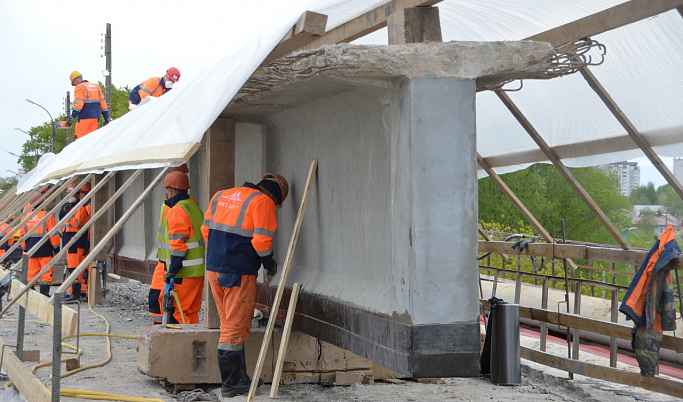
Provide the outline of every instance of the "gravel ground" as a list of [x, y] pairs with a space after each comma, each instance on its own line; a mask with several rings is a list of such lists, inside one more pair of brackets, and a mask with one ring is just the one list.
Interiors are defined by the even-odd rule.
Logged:
[[[356, 385], [345, 387], [325, 387], [318, 385], [283, 385], [279, 387], [278, 401], [324, 401], [328, 402], [365, 401], [391, 402], [406, 401], [556, 401], [670, 401], [679, 399], [639, 389], [578, 376], [572, 381], [566, 380], [566, 374], [531, 362], [523, 361], [521, 386], [496, 386], [485, 378], [448, 378], [429, 383], [411, 381], [377, 382], [373, 385]], [[187, 391], [176, 394], [173, 390], [164, 388], [158, 380], [146, 377], [137, 371], [137, 340], [112, 337], [111, 341], [112, 357], [108, 364], [88, 369], [62, 379], [61, 388], [89, 390], [131, 396], [153, 398], [170, 401], [218, 400], [213, 394], [217, 389], [215, 385], [192, 392]], [[134, 281], [123, 283], [109, 283], [105, 306], [95, 306], [94, 311], [109, 320], [111, 334], [135, 335], [151, 322], [147, 312], [147, 285]], [[25, 350], [40, 349], [42, 362], [51, 358], [52, 327], [27, 314]], [[79, 347], [83, 350], [80, 366], [97, 365], [107, 358], [106, 338], [98, 336], [80, 338]], [[88, 309], [87, 304], [81, 304], [81, 333], [106, 333], [106, 325], [102, 319]], [[11, 345], [16, 339], [17, 327], [16, 318], [18, 309], [16, 305], [0, 322], [0, 336]], [[50, 366], [36, 370], [35, 374], [46, 384], [50, 384], [49, 378], [51, 371]], [[255, 400], [260, 401], [269, 400], [270, 387], [267, 383], [259, 390]], [[86, 399], [68, 397], [62, 399], [78, 401]], [[25, 363], [27, 368], [37, 363]], [[234, 397], [237, 402], [246, 397]], [[76, 345], [72, 339], [65, 342]]]

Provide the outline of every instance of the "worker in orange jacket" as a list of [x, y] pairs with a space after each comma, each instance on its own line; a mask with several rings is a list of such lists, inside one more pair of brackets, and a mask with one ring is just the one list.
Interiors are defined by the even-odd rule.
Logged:
[[204, 218], [202, 233], [207, 242], [207, 255], [206, 266], [208, 279], [221, 321], [221, 331], [217, 353], [218, 364], [222, 379], [221, 397], [230, 397], [248, 392], [252, 380], [247, 376], [244, 342], [249, 338], [256, 298], [257, 274], [262, 264], [270, 276], [277, 274], [277, 264], [273, 257], [272, 242], [277, 227], [276, 210], [280, 208], [288, 193], [288, 182], [279, 174], [266, 173], [258, 184], [246, 183], [242, 186], [217, 192], [212, 198]]
[[[58, 232], [49, 237], [49, 242], [43, 243], [33, 254], [29, 255], [28, 264], [28, 282], [34, 279], [41, 270], [49, 264], [55, 254], [59, 253], [60, 247], [60, 237]], [[50, 215], [44, 223], [38, 226], [36, 230], [22, 243], [23, 252], [28, 252], [50, 231], [56, 226], [56, 221], [54, 215]], [[37, 225], [46, 215], [45, 210], [40, 210], [33, 218], [26, 220], [22, 218], [23, 225], [19, 231], [22, 237]], [[49, 297], [49, 292], [52, 281], [52, 268], [40, 277], [39, 282], [40, 293]], [[28, 204], [29, 214], [34, 210], [40, 207], [40, 203], [36, 203], [41, 194], [39, 194]]]
[[133, 88], [129, 95], [129, 109], [131, 110], [149, 101], [151, 97], [159, 97], [172, 89], [174, 84], [180, 79], [180, 71], [175, 66], [168, 69], [163, 77], [154, 77], [150, 78]]
[[78, 121], [75, 126], [75, 140], [79, 139], [92, 132], [98, 129], [100, 112], [102, 114], [104, 125], [107, 125], [111, 120], [107, 104], [105, 100], [101, 89], [99, 85], [84, 80], [78, 71], [73, 71], [70, 76], [71, 85], [75, 87], [74, 92], [74, 108], [71, 115], [67, 120], [65, 125], [70, 128], [76, 118]]
[[[84, 205], [79, 208], [68, 222], [62, 227], [62, 243], [65, 245], [72, 240], [76, 233], [88, 223], [91, 217], [91, 204], [89, 199]], [[67, 267], [69, 275], [85, 260], [87, 252], [89, 249], [89, 231], [79, 237], [73, 245], [68, 248], [67, 253]], [[86, 271], [83, 271], [73, 284], [71, 294], [67, 295], [64, 300], [79, 300], [81, 296], [81, 289], [87, 284], [86, 277]], [[74, 194], [72, 206], [84, 198], [91, 189], [91, 184], [87, 182]], [[60, 214], [60, 218], [70, 212], [63, 210]], [[75, 184], [71, 189], [72, 194], [75, 190]]]
[[[0, 223], [0, 239], [4, 238], [8, 234], [10, 233], [11, 229], [11, 224], [14, 220], [14, 216], [10, 216], [9, 221]], [[9, 239], [0, 246], [0, 257], [2, 257], [6, 252], [14, 243], [13, 237]]]
[[[166, 199], [160, 212], [159, 229], [157, 238], [159, 246], [158, 253], [159, 262], [156, 269], [158, 282], [158, 269], [163, 268], [162, 281], [167, 284], [174, 282], [174, 289], [178, 296], [178, 300], [172, 300], [173, 304], [172, 316], [168, 318], [170, 323], [198, 324], [204, 285], [205, 266], [204, 262], [205, 252], [205, 243], [201, 233], [201, 227], [203, 220], [203, 213], [197, 203], [189, 194], [190, 184], [187, 174], [175, 169], [167, 174], [164, 185], [166, 195]], [[163, 304], [163, 294], [159, 290], [157, 301], [159, 307]], [[152, 290], [150, 287], [150, 308], [154, 305]]]

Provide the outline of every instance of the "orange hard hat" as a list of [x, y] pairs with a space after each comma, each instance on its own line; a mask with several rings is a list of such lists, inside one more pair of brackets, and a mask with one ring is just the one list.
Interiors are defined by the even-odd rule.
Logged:
[[88, 192], [91, 191], [91, 184], [90, 182], [86, 182], [81, 188], [80, 191], [84, 192]]
[[76, 185], [75, 183], [72, 183], [67, 187], [66, 192], [68, 194], [70, 193], [75, 189]]
[[279, 187], [280, 191], [280, 195], [279, 202], [277, 205], [281, 205], [287, 197], [289, 189], [288, 183], [282, 175], [274, 173], [267, 173], [263, 176], [262, 180], [273, 181], [277, 183]]
[[180, 72], [178, 68], [174, 67], [170, 67], [166, 72], [166, 73], [171, 81], [175, 83], [176, 82], [179, 80], [180, 76]]
[[189, 170], [186, 164], [185, 163], [181, 165], [173, 168], [168, 173], [176, 171], [186, 174], [189, 173]]
[[190, 189], [189, 177], [186, 174], [179, 171], [172, 171], [166, 175], [165, 180], [164, 187], [169, 187], [182, 190], [186, 190]]

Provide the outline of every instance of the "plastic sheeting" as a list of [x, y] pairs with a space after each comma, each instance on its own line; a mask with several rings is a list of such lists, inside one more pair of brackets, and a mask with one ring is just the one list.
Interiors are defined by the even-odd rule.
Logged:
[[[246, 22], [244, 35], [225, 45], [225, 59], [206, 70], [187, 85], [131, 112], [67, 147], [59, 155], [43, 158], [36, 169], [21, 181], [17, 191], [23, 192], [45, 181], [82, 173], [169, 166], [177, 165], [191, 156], [207, 130], [245, 82], [305, 10], [311, 10], [328, 15], [328, 31], [386, 2], [362, 0], [304, 0], [294, 1], [264, 0], [251, 2], [242, 8], [243, 14], [230, 16]], [[683, 22], [679, 13], [675, 10], [593, 37], [608, 48], [605, 63], [590, 69], [637, 128], [645, 132], [652, 144], [663, 143], [653, 148], [660, 156], [677, 156], [683, 153], [683, 81], [679, 78], [683, 61]], [[526, 80], [521, 91], [509, 93], [512, 99], [550, 146], [572, 148], [571, 156], [562, 160], [569, 166], [589, 166], [643, 156], [636, 147], [609, 146], [609, 138], [625, 136], [625, 131], [579, 74], [550, 80]], [[438, 3], [444, 41], [459, 40], [473, 41], [519, 40], [617, 5], [620, 1], [598, 0], [555, 1], [541, 0], [482, 0], [475, 2], [460, 0], [448, 0]], [[499, 173], [517, 170], [537, 161], [547, 161], [541, 156], [529, 161], [528, 154], [539, 151], [536, 145], [492, 92], [482, 92], [477, 95], [477, 150], [483, 157], [498, 161], [494, 166]], [[385, 29], [355, 42], [385, 44], [387, 35]], [[594, 143], [602, 139], [606, 142], [596, 155]], [[661, 140], [658, 135], [667, 135], [666, 140]]]

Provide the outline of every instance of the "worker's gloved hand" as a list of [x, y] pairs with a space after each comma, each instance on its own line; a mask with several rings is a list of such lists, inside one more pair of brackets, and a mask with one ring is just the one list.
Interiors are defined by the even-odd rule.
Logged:
[[56, 129], [58, 129], [62, 128], [62, 125], [59, 123], [54, 123], [53, 127]]
[[267, 272], [267, 280], [269, 281], [277, 274], [278, 270], [278, 264], [276, 260], [272, 259], [272, 266], [266, 268]]
[[163, 279], [166, 284], [170, 284], [172, 278], [173, 279], [176, 275], [176, 273], [172, 272], [168, 272], [164, 274]]
[[73, 119], [72, 117], [68, 117], [66, 121], [66, 125], [67, 127], [71, 127], [73, 124]]
[[105, 126], [111, 122], [113, 120], [109, 117], [105, 117], [103, 120], [103, 125]]

